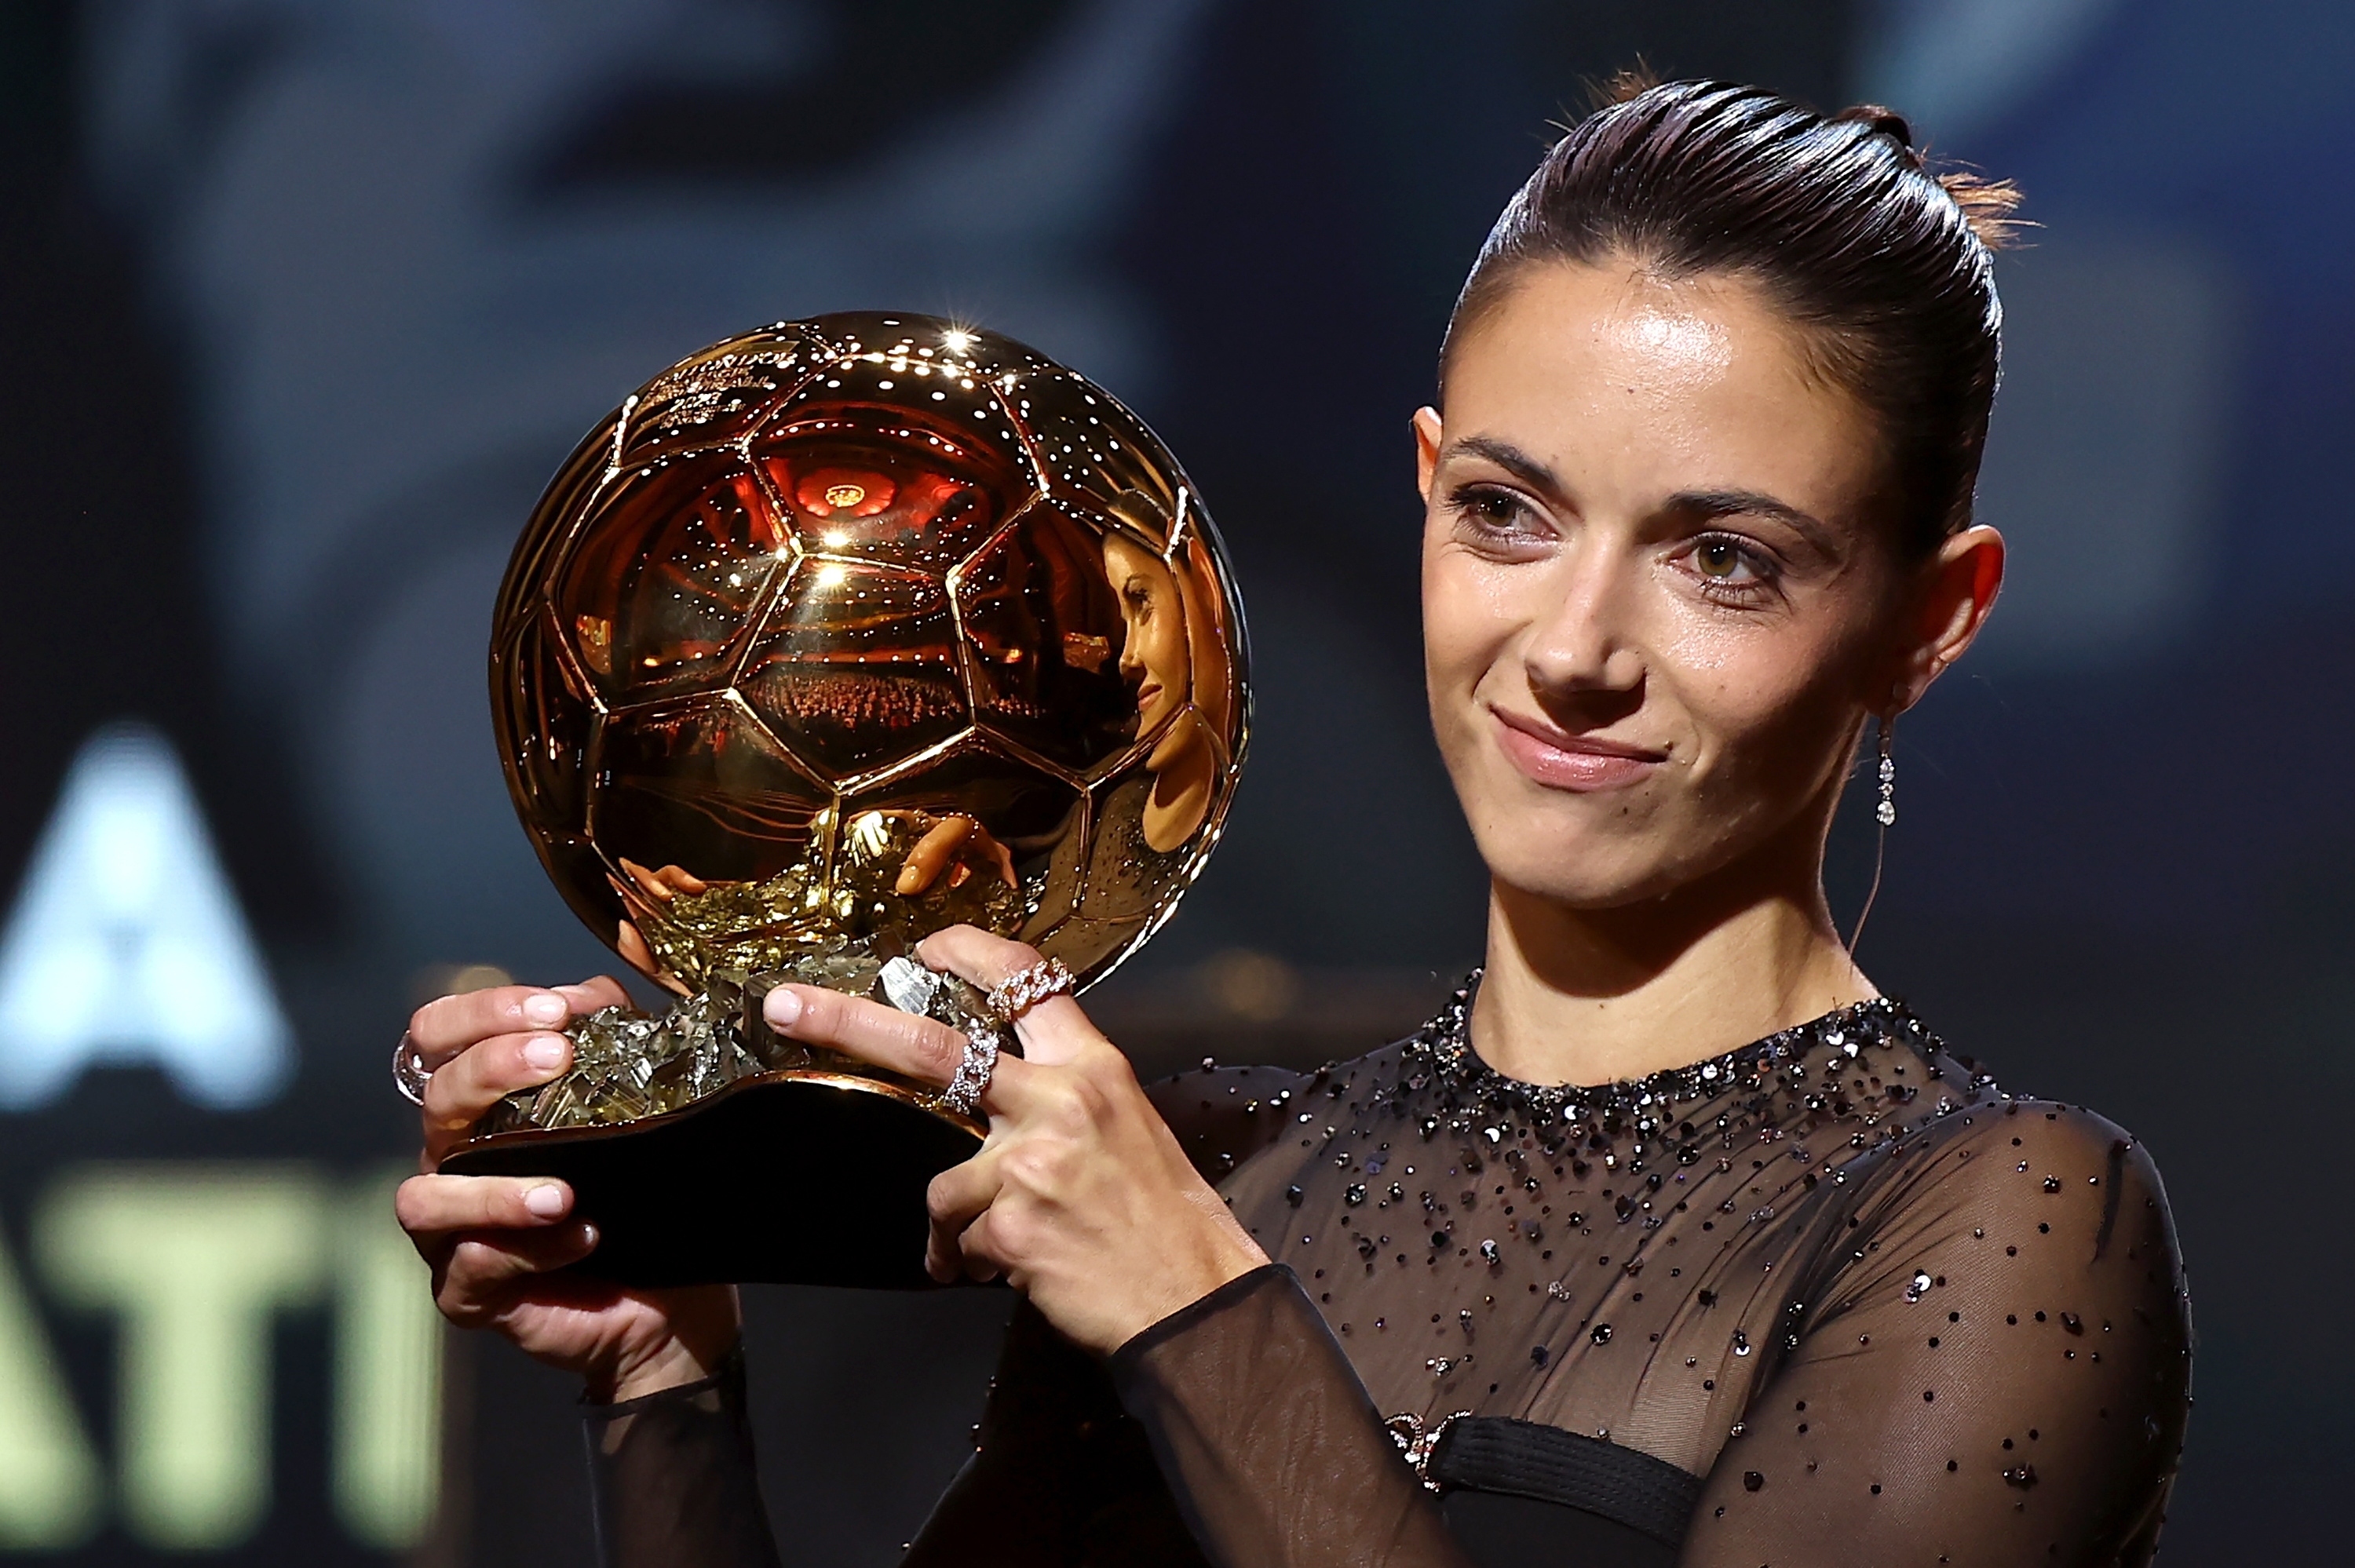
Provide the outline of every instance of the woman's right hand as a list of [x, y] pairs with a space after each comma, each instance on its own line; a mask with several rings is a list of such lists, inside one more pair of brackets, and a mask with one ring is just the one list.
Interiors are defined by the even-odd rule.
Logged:
[[629, 1002], [617, 982], [602, 977], [577, 985], [543, 989], [516, 985], [440, 998], [418, 1010], [410, 1022], [410, 1039], [432, 1075], [423, 1096], [421, 1173], [401, 1184], [396, 1202], [399, 1220], [431, 1268], [437, 1306], [456, 1325], [492, 1328], [539, 1360], [582, 1374], [595, 1401], [620, 1401], [696, 1380], [712, 1371], [736, 1343], [741, 1321], [736, 1292], [730, 1286], [638, 1291], [553, 1271], [586, 1256], [598, 1243], [593, 1224], [571, 1217], [573, 1195], [566, 1182], [547, 1179], [438, 1175], [438, 1162], [503, 1095], [550, 1081], [570, 1065], [570, 1045], [559, 1030], [568, 1018]]

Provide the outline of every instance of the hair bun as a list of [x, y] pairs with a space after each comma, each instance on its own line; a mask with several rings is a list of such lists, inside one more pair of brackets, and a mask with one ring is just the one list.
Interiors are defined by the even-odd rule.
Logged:
[[[1971, 231], [1989, 251], [2000, 250], [2016, 242], [2019, 229], [2026, 225], [2015, 216], [2022, 196], [2018, 187], [2008, 181], [1991, 181], [1967, 169], [1949, 169], [1933, 175], [1962, 213]], [[1912, 167], [1924, 174], [1931, 173], [1923, 152], [1913, 143], [1911, 126], [1904, 117], [1885, 106], [1867, 103], [1851, 106], [1830, 117], [1832, 123], [1855, 123], [1891, 137], [1902, 148]]]
[[1904, 116], [1882, 105], [1866, 103], [1851, 106], [1832, 116], [1832, 122], [1863, 124], [1872, 130], [1888, 135], [1908, 151], [1914, 151], [1912, 129]]

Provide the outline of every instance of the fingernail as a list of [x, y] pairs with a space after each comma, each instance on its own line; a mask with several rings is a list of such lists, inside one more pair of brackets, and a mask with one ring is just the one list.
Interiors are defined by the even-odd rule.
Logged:
[[522, 1012], [527, 1022], [545, 1026], [559, 1023], [567, 1017], [569, 1010], [563, 999], [557, 995], [543, 993], [527, 998], [522, 1004]]
[[565, 1192], [556, 1185], [541, 1185], [530, 1189], [525, 1195], [525, 1205], [533, 1215], [544, 1219], [553, 1219], [560, 1216], [567, 1207]]
[[527, 1064], [536, 1070], [546, 1072], [558, 1070], [565, 1065], [569, 1052], [568, 1043], [561, 1036], [543, 1035], [535, 1037], [525, 1045], [524, 1054]]
[[788, 1027], [799, 1019], [804, 1010], [803, 1000], [796, 994], [782, 986], [767, 993], [763, 1005], [763, 1012], [768, 1023], [777, 1027]]

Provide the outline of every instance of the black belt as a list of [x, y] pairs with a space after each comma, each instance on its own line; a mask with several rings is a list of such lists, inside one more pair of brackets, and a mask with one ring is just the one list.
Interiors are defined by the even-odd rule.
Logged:
[[1427, 1478], [1450, 1492], [1446, 1509], [1452, 1525], [1479, 1510], [1465, 1494], [1497, 1496], [1578, 1510], [1634, 1531], [1666, 1549], [1668, 1562], [1681, 1544], [1703, 1488], [1701, 1478], [1639, 1450], [1548, 1425], [1506, 1417], [1464, 1416], [1449, 1422], [1428, 1460]]

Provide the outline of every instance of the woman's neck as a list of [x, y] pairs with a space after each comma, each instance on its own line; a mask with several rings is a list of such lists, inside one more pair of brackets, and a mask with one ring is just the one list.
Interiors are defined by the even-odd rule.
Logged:
[[1803, 878], [1724, 873], [1663, 900], [1603, 910], [1575, 910], [1501, 884], [1491, 888], [1487, 970], [1473, 1009], [1473, 1039], [1482, 1059], [1505, 1075], [1534, 1083], [1592, 1085], [1642, 1076], [1722, 1054], [1777, 1030], [1878, 994], [1838, 938], [1810, 858]]
[[1206, 817], [1215, 779], [1215, 755], [1200, 732], [1199, 719], [1190, 712], [1181, 716], [1171, 736], [1146, 760], [1155, 779], [1142, 814], [1142, 832], [1149, 847], [1159, 853], [1170, 853], [1184, 844]]

